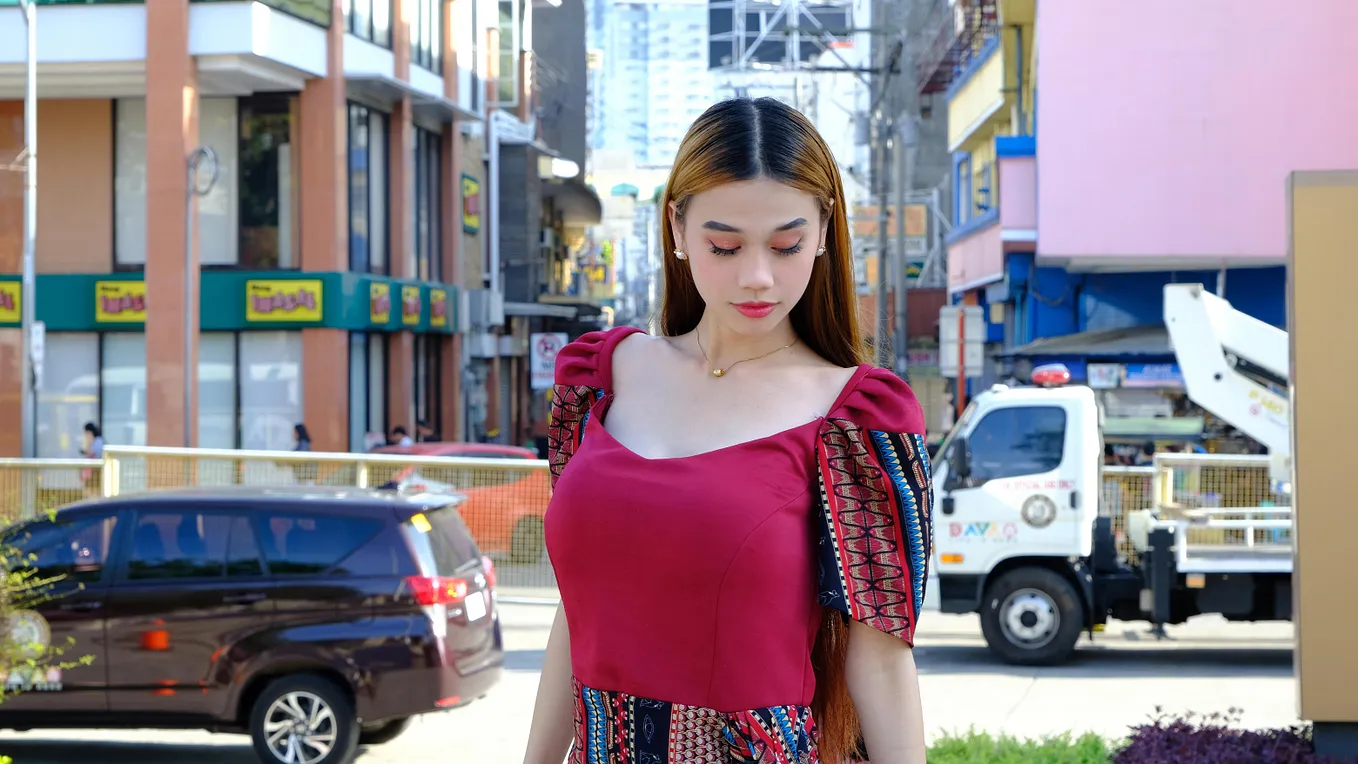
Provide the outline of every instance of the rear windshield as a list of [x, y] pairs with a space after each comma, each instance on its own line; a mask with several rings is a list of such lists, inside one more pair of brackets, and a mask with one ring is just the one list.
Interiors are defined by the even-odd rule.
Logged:
[[456, 575], [476, 566], [480, 559], [480, 553], [459, 513], [453, 505], [446, 505], [429, 509], [412, 517], [404, 526], [423, 570], [430, 575]]

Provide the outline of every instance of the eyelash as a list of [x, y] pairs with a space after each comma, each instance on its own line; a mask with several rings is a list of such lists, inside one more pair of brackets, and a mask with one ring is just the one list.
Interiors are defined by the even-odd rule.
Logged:
[[[802, 251], [803, 245], [801, 240], [791, 247], [784, 249], [774, 249], [779, 254], [785, 256], [792, 256], [797, 254]], [[712, 244], [711, 251], [714, 255], [723, 256], [735, 255], [738, 249], [724, 249]]]

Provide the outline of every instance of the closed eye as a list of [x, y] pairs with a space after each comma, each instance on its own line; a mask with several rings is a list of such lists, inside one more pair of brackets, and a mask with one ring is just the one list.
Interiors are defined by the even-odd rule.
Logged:
[[739, 248], [735, 248], [727, 249], [720, 247], [715, 244], [711, 244], [711, 252], [716, 255], [721, 256], [726, 256], [733, 255], [737, 252]]
[[803, 243], [799, 241], [791, 247], [783, 248], [775, 248], [775, 251], [784, 256], [792, 256], [803, 250]]

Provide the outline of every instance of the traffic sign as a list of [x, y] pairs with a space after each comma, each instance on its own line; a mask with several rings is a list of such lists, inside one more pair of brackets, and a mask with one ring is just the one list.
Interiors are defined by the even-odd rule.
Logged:
[[554, 332], [556, 333], [534, 333], [529, 336], [531, 388], [536, 390], [549, 389], [553, 386], [556, 357], [558, 353], [569, 341], [566, 333]]
[[986, 328], [983, 307], [971, 305], [950, 305], [941, 307], [939, 317], [939, 374], [944, 377], [957, 378], [959, 360], [968, 379], [982, 376], [985, 360], [984, 351]]

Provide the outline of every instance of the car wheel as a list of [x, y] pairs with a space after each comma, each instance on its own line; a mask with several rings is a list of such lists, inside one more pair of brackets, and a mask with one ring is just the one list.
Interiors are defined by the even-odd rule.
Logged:
[[380, 745], [391, 741], [401, 734], [411, 725], [412, 717], [405, 717], [369, 727], [362, 727], [358, 742], [362, 745]]
[[275, 679], [267, 685], [256, 700], [251, 712], [250, 731], [256, 753], [263, 764], [349, 764], [356, 752], [360, 730], [353, 704], [347, 694], [332, 682], [314, 675], [294, 675]]
[[1073, 652], [1083, 626], [1083, 610], [1075, 587], [1063, 575], [1045, 568], [1029, 567], [1008, 571], [987, 588], [981, 611], [982, 632], [992, 653], [1009, 663], [1023, 665], [1052, 665], [1064, 662]]
[[513, 562], [521, 564], [535, 563], [541, 559], [544, 552], [544, 528], [542, 520], [537, 518], [523, 518], [515, 526], [511, 541], [511, 558]]

